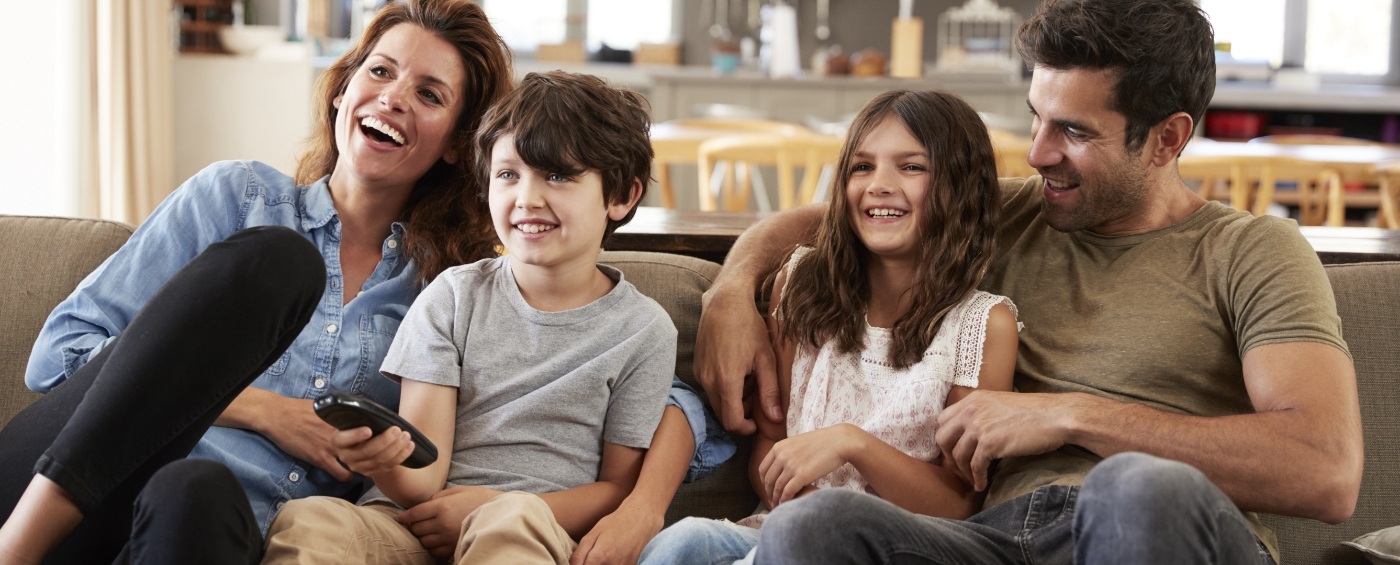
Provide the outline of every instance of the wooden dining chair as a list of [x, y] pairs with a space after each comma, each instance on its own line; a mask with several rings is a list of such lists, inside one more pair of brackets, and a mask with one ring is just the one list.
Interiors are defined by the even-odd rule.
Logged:
[[1248, 143], [1270, 143], [1284, 145], [1374, 145], [1379, 143], [1371, 140], [1335, 135], [1305, 134], [1277, 134], [1257, 137], [1250, 139]]
[[1326, 225], [1341, 226], [1344, 222], [1343, 187], [1338, 173], [1324, 164], [1297, 158], [1244, 156], [1202, 156], [1182, 155], [1178, 160], [1178, 170], [1183, 180], [1197, 183], [1197, 191], [1203, 197], [1209, 199], [1221, 199], [1223, 190], [1227, 202], [1234, 208], [1248, 211], [1256, 216], [1266, 214], [1276, 199], [1279, 183], [1292, 182], [1296, 187], [1294, 203], [1299, 208], [1299, 224], [1304, 225]]
[[692, 165], [697, 162], [699, 145], [705, 140], [715, 137], [740, 134], [765, 134], [788, 135], [811, 134], [810, 130], [801, 125], [769, 119], [723, 118], [680, 118], [654, 124], [651, 131], [651, 143], [654, 154], [653, 160], [656, 170], [657, 187], [663, 207], [675, 209], [675, 196], [670, 169], [672, 165]]
[[1007, 131], [989, 127], [988, 133], [992, 143], [996, 161], [998, 176], [1005, 178], [1025, 178], [1039, 173], [1028, 164], [1028, 155], [1031, 145], [1031, 139]]
[[[749, 209], [749, 195], [753, 195], [761, 211], [773, 210], [759, 167], [768, 165], [777, 169], [779, 209], [786, 209], [824, 199], [834, 177], [834, 168], [839, 159], [843, 139], [839, 137], [808, 133], [797, 135], [781, 135], [761, 134], [724, 136], [709, 139], [700, 144], [697, 166], [699, 170], [699, 199], [701, 211], [719, 210], [741, 211]], [[796, 182], [799, 168], [801, 172], [801, 183]]]
[[1377, 219], [1377, 227], [1400, 231], [1400, 164], [1393, 164], [1379, 169], [1380, 204]]

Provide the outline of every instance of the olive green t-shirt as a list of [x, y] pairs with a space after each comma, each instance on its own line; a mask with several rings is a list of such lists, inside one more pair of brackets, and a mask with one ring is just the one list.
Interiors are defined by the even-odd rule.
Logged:
[[[1002, 180], [1003, 211], [997, 260], [981, 288], [1016, 302], [1023, 323], [1014, 387], [1020, 392], [1081, 392], [1183, 414], [1215, 416], [1253, 412], [1242, 375], [1242, 356], [1252, 347], [1270, 343], [1306, 341], [1326, 342], [1346, 351], [1330, 285], [1318, 257], [1290, 219], [1253, 216], [1212, 201], [1174, 225], [1147, 233], [1110, 238], [1085, 232], [1062, 233], [1051, 228], [1041, 216], [1041, 177]], [[1042, 485], [1077, 485], [1101, 458], [1079, 447], [1069, 446], [1050, 453], [1003, 460], [993, 478], [986, 503], [990, 506], [1027, 493]], [[1245, 513], [1254, 531], [1277, 558], [1276, 539], [1253, 513]]]

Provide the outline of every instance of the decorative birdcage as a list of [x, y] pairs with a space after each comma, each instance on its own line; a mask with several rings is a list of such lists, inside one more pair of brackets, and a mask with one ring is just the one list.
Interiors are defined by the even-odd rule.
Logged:
[[998, 6], [994, 0], [967, 0], [963, 6], [951, 8], [938, 17], [939, 38], [937, 66], [940, 70], [1008, 72], [1018, 76], [1021, 70], [1019, 58], [1015, 53], [1012, 43], [1013, 34], [1021, 19], [1018, 13], [1011, 8]]

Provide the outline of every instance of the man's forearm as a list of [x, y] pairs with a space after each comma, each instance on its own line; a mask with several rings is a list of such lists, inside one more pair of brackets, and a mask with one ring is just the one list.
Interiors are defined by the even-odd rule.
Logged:
[[713, 293], [742, 288], [750, 295], [754, 293], [764, 277], [772, 270], [783, 254], [794, 246], [810, 239], [815, 232], [825, 211], [826, 204], [816, 204], [781, 212], [759, 221], [744, 232], [736, 241], [726, 256], [721, 273], [704, 297], [707, 302]]

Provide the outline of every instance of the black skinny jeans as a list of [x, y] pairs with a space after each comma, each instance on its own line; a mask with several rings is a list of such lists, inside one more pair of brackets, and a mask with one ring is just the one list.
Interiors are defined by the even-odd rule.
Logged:
[[304, 237], [282, 226], [244, 229], [207, 248], [163, 285], [113, 342], [65, 381], [21, 412], [0, 433], [0, 515], [8, 517], [35, 473], [41, 473], [68, 492], [85, 516], [81, 524], [46, 558], [45, 563], [109, 563], [118, 558], [143, 563], [257, 563], [263, 542], [245, 493], [225, 466], [211, 461], [185, 461], [187, 455], [230, 402], [285, 351], [312, 316], [327, 280], [323, 257]]

